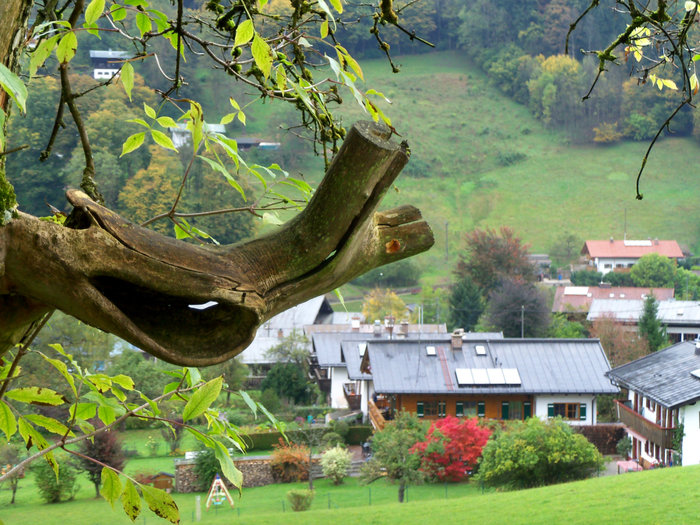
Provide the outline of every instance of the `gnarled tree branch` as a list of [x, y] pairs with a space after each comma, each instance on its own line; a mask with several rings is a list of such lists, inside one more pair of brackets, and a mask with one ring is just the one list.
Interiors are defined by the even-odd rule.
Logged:
[[[66, 195], [75, 208], [66, 227], [23, 215], [0, 230], [0, 319], [5, 319], [4, 303], [27, 303], [14, 312], [14, 322], [0, 321], [0, 332], [20, 333], [21, 323], [32, 321], [50, 308], [57, 308], [87, 323], [114, 334], [167, 361], [183, 365], [209, 365], [227, 360], [241, 352], [252, 340], [258, 326], [277, 313], [334, 288], [371, 269], [427, 250], [433, 243], [432, 232], [416, 208], [405, 206], [386, 212], [376, 212], [382, 198], [408, 160], [407, 146], [390, 141], [390, 131], [382, 126], [362, 121], [353, 127], [306, 209], [274, 233], [243, 243], [221, 247], [201, 247], [172, 239], [135, 225], [94, 202], [82, 192], [73, 190]], [[5, 349], [12, 338], [5, 335]]]

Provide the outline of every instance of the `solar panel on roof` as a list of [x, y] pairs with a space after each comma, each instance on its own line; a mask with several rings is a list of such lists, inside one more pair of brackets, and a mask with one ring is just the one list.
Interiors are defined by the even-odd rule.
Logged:
[[476, 369], [471, 369], [472, 375], [474, 379], [474, 383], [472, 384], [479, 385], [486, 385], [490, 384], [489, 378], [488, 374], [487, 369], [482, 369], [474, 368]]
[[436, 350], [435, 346], [426, 346], [426, 352], [428, 356], [432, 356], [436, 355]]
[[700, 379], [700, 368], [698, 369], [694, 369], [696, 370], [691, 371], [691, 375], [699, 379]]
[[358, 348], [360, 357], [363, 357], [366, 351], [367, 345], [367, 343], [365, 342], [358, 344]]
[[473, 376], [470, 369], [461, 368], [457, 368], [455, 371], [457, 382], [460, 385], [473, 385], [474, 381]]
[[487, 355], [486, 354], [486, 349], [484, 345], [476, 345], [475, 347], [476, 355], [483, 356]]
[[490, 368], [486, 370], [489, 380], [489, 384], [496, 385], [506, 384], [506, 382], [502, 369], [498, 368]]
[[514, 368], [505, 368], [502, 369], [504, 376], [506, 384], [511, 385], [521, 385], [521, 379], [519, 375], [518, 369]]

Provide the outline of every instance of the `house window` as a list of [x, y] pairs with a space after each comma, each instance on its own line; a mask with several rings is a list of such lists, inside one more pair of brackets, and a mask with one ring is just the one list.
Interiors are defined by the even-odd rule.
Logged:
[[446, 417], [446, 402], [444, 401], [439, 401], [438, 404], [438, 417]]
[[471, 401], [467, 402], [456, 402], [456, 417], [467, 417], [469, 418], [477, 416], [477, 403]]
[[613, 268], [611, 263], [606, 263], [605, 265], [604, 263], [604, 268], [609, 269]]
[[446, 403], [443, 401], [423, 401], [421, 402], [417, 402], [416, 407], [416, 413], [418, 417], [436, 417], [434, 416], [444, 417], [445, 413]]
[[568, 420], [586, 420], [587, 415], [586, 404], [570, 403], [553, 403], [548, 405], [548, 417], [561, 417]]
[[501, 415], [502, 419], [507, 420], [522, 420], [524, 415], [524, 403], [519, 401], [512, 401], [508, 402], [502, 402], [502, 406]]
[[481, 401], [477, 403], [477, 416], [480, 417], [485, 417], [485, 401]]

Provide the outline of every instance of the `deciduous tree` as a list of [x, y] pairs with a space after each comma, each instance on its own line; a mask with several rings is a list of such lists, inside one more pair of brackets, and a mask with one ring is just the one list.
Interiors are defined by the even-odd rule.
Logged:
[[504, 280], [499, 287], [492, 291], [489, 296], [487, 308], [484, 314], [487, 324], [498, 330], [503, 332], [506, 337], [519, 337], [523, 335], [527, 337], [540, 337], [545, 335], [550, 324], [551, 315], [544, 296], [534, 284], [513, 280]]
[[673, 287], [676, 268], [675, 263], [667, 257], [655, 253], [651, 253], [643, 256], [635, 263], [630, 271], [631, 278], [636, 286], [641, 287]]
[[425, 440], [415, 444], [412, 450], [421, 456], [421, 469], [429, 478], [444, 481], [456, 482], [468, 479], [476, 467], [483, 450], [491, 434], [491, 429], [481, 424], [477, 418], [468, 418], [461, 421], [452, 415], [433, 422], [428, 431]]
[[[121, 470], [125, 463], [125, 457], [122, 450], [121, 443], [116, 433], [112, 431], [105, 431], [96, 434], [92, 440], [86, 440], [82, 442], [80, 449], [82, 455], [80, 463], [81, 467], [87, 474], [90, 480], [94, 485], [96, 491], [95, 496], [100, 498], [100, 487], [102, 483], [102, 471], [103, 467], [107, 466], [117, 470]], [[97, 426], [104, 426], [101, 422], [97, 421]]]

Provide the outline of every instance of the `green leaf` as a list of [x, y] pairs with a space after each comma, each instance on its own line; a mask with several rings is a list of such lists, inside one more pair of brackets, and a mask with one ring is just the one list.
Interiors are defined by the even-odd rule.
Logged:
[[230, 456], [230, 453], [224, 445], [218, 441], [215, 441], [215, 445], [214, 449], [215, 455], [221, 467], [222, 473], [233, 485], [237, 487], [240, 493], [243, 481], [243, 476], [240, 470], [236, 468]]
[[4, 401], [0, 401], [0, 428], [5, 434], [7, 438], [7, 442], [16, 433], [17, 429], [17, 425], [16, 420], [10, 408]]
[[48, 443], [42, 435], [30, 424], [27, 421], [24, 417], [19, 417], [18, 424], [19, 432], [26, 444], [26, 448], [29, 450], [32, 446], [36, 446], [40, 451], [48, 447]]
[[112, 377], [112, 381], [117, 384], [123, 388], [127, 390], [133, 390], [135, 386], [134, 381], [130, 377], [123, 374], [119, 374]]
[[328, 21], [324, 20], [321, 25], [320, 28], [320, 34], [321, 38], [326, 38], [328, 35]]
[[263, 74], [265, 78], [269, 78], [273, 60], [272, 59], [272, 54], [271, 49], [267, 42], [256, 33], [254, 37], [251, 49], [254, 61]]
[[42, 427], [50, 432], [61, 436], [66, 435], [74, 436], [74, 434], [62, 423], [55, 419], [38, 414], [26, 414], [25, 418], [35, 424]]
[[123, 145], [122, 152], [120, 156], [121, 157], [139, 148], [143, 144], [145, 136], [145, 132], [141, 132], [130, 136], [126, 140]]
[[330, 2], [333, 6], [336, 11], [340, 14], [342, 14], [343, 10], [341, 0], [329, 0]]
[[62, 361], [58, 359], [53, 359], [41, 354], [43, 358], [55, 368], [66, 380], [70, 386], [74, 394], [77, 398], [77, 393], [75, 385], [75, 381], [73, 377], [70, 373], [66, 364]]
[[6, 67], [4, 64], [0, 63], [0, 86], [6, 91], [19, 107], [22, 112], [26, 112], [26, 102], [28, 94], [26, 87], [19, 77]]
[[154, 141], [158, 144], [163, 147], [177, 152], [177, 150], [174, 145], [170, 137], [160, 131], [151, 128], [151, 135]]
[[60, 40], [56, 49], [56, 55], [60, 63], [69, 63], [75, 55], [78, 45], [76, 34], [72, 30], [64, 35]]
[[156, 118], [156, 111], [147, 104], [145, 103], [143, 104], [144, 108], [144, 111], [149, 118], [154, 119]]
[[139, 515], [141, 510], [141, 503], [140, 498], [136, 489], [131, 481], [127, 479], [125, 483], [124, 489], [121, 495], [121, 500], [123, 508], [128, 517], [134, 522]]
[[108, 392], [112, 385], [112, 381], [110, 377], [105, 374], [94, 374], [85, 378], [101, 393]]
[[242, 196], [244, 201], [247, 201], [246, 197], [245, 192], [241, 186], [222, 164], [213, 160], [203, 156], [198, 156], [210, 165], [214, 170], [219, 172], [224, 175], [228, 183], [238, 191]]
[[184, 370], [186, 370], [188, 386], [192, 387], [202, 382], [201, 372], [195, 367], [188, 367]]
[[85, 11], [85, 23], [90, 25], [96, 22], [102, 14], [104, 10], [105, 4], [105, 0], [92, 0], [88, 5]]
[[76, 405], [72, 405], [69, 410], [71, 418], [75, 418], [81, 420], [88, 420], [94, 418], [96, 414], [97, 405], [94, 403], [77, 403]]
[[61, 405], [68, 401], [64, 396], [51, 389], [38, 387], [26, 387], [10, 390], [5, 393], [6, 397], [20, 402], [31, 404], [47, 406], [56, 406]]
[[285, 223], [281, 220], [280, 220], [276, 212], [271, 213], [266, 211], [263, 215], [262, 220], [264, 224], [281, 225]]
[[242, 398], [251, 410], [252, 411], [254, 416], [257, 418], [257, 406], [254, 400], [250, 397], [248, 393], [240, 389], [239, 394], [240, 394]]
[[144, 498], [150, 509], [157, 515], [173, 523], [179, 523], [180, 519], [179, 509], [173, 498], [163, 490], [145, 485], [140, 486]]
[[162, 116], [162, 117], [157, 118], [157, 121], [160, 126], [167, 129], [171, 128], [175, 128], [177, 127], [177, 123], [170, 117], [166, 116]]
[[187, 421], [199, 416], [205, 412], [217, 398], [222, 388], [223, 378], [220, 376], [208, 382], [198, 389], [192, 396], [184, 408], [182, 415], [183, 421]]
[[[333, 29], [335, 32], [336, 28], [336, 23], [332, 13], [330, 9], [324, 0], [317, 0], [318, 6], [326, 13], [327, 17], [333, 24]], [[327, 22], [323, 22], [326, 24], [326, 32], [327, 30]]]
[[56, 36], [43, 40], [31, 54], [29, 70], [30, 77], [34, 76], [39, 67], [41, 67], [51, 54], [55, 48], [57, 44], [59, 36], [57, 34]]
[[132, 119], [127, 119], [126, 122], [136, 123], [137, 124], [141, 126], [145, 127], [150, 130], [152, 128], [151, 127], [147, 122], [142, 119], [138, 118], [134, 118]]
[[117, 4], [113, 4], [110, 9], [110, 14], [112, 18], [115, 22], [120, 21], [126, 18], [127, 14], [126, 10], [124, 7]]
[[119, 498], [122, 492], [122, 486], [118, 475], [110, 468], [104, 467], [101, 472], [101, 484], [100, 493], [105, 499], [111, 503], [112, 507]]
[[236, 34], [234, 42], [234, 47], [238, 47], [247, 43], [252, 39], [255, 33], [253, 22], [249, 19], [247, 19], [236, 27]]
[[121, 69], [120, 76], [124, 89], [130, 101], [132, 100], [131, 94], [134, 84], [134, 70], [132, 65], [129, 61], [123, 64]]
[[146, 14], [139, 12], [136, 16], [136, 23], [139, 30], [141, 34], [141, 38], [147, 32], [151, 31], [152, 25], [150, 18]]
[[114, 422], [116, 419], [116, 411], [112, 407], [105, 405], [101, 405], [98, 409], [98, 416], [101, 421], [107, 426]]

